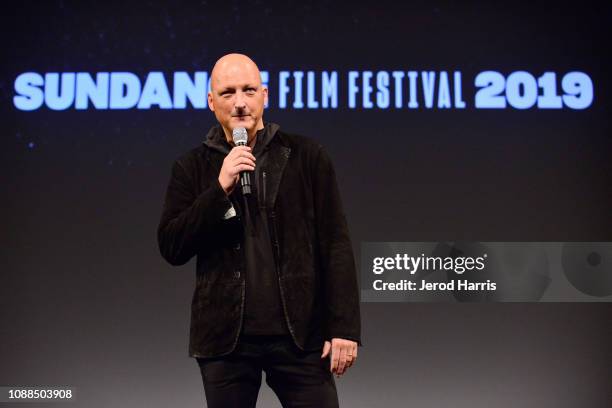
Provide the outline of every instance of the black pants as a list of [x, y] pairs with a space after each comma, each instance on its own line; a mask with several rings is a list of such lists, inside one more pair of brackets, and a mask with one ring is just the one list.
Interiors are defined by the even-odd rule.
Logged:
[[305, 352], [298, 349], [289, 336], [242, 336], [233, 352], [226, 356], [214, 358], [197, 359], [202, 375], [208, 408], [229, 407], [255, 407], [261, 381], [262, 369], [266, 374], [266, 382], [276, 394], [283, 407], [308, 407], [327, 408], [338, 407], [338, 399], [334, 379], [329, 370], [329, 356], [320, 359], [321, 351]]

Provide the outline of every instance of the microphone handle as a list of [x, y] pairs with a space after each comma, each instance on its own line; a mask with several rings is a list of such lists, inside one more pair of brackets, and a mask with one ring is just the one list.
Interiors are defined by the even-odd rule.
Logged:
[[[248, 171], [244, 171], [240, 173], [240, 179], [241, 191], [244, 196], [249, 195], [252, 193], [251, 186], [251, 182], [250, 173], [252, 173]], [[248, 144], [244, 143], [239, 143], [236, 145], [241, 146], [245, 146]]]
[[246, 171], [244, 171], [240, 173], [240, 178], [241, 190], [243, 195], [250, 195], [251, 193], [251, 185], [250, 172]]

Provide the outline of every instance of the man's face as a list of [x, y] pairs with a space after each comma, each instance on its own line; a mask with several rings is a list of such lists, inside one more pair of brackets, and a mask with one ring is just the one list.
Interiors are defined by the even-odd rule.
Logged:
[[262, 86], [259, 70], [252, 61], [239, 58], [220, 60], [213, 70], [211, 86], [211, 91], [208, 95], [208, 103], [210, 108], [215, 114], [216, 118], [223, 128], [227, 137], [231, 138], [232, 130], [237, 127], [246, 127], [250, 142], [258, 129], [263, 129], [263, 114], [264, 106], [267, 102], [268, 90]]

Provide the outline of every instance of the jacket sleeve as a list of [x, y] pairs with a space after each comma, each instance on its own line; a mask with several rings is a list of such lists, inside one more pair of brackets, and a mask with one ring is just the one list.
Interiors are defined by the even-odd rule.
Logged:
[[207, 236], [215, 225], [222, 220], [226, 212], [231, 208], [231, 203], [215, 176], [209, 186], [197, 196], [193, 179], [180, 160], [176, 160], [173, 165], [170, 180], [167, 189], [161, 218], [157, 232], [158, 243], [161, 255], [169, 263], [176, 266], [185, 264], [195, 255], [208, 237]]
[[314, 201], [317, 232], [317, 238], [321, 263], [326, 317], [326, 334], [328, 339], [335, 338], [341, 338], [356, 341], [361, 346], [361, 332], [359, 290], [353, 252], [345, 215], [342, 206], [334, 169], [330, 158], [324, 149], [319, 146], [316, 156], [313, 174]]

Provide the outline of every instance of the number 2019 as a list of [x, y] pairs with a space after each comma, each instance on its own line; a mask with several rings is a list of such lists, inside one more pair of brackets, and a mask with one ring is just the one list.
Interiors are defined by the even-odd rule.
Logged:
[[528, 109], [536, 105], [538, 109], [560, 109], [564, 106], [571, 109], [586, 109], [593, 103], [593, 84], [591, 78], [586, 73], [575, 71], [566, 73], [561, 80], [562, 95], [558, 95], [557, 90], [556, 72], [546, 72], [537, 79], [527, 71], [520, 71], [512, 72], [506, 79], [501, 73], [494, 71], [483, 71], [475, 77], [475, 87], [480, 88], [475, 94], [475, 108], [504, 109], [508, 104], [512, 107], [518, 109]]

